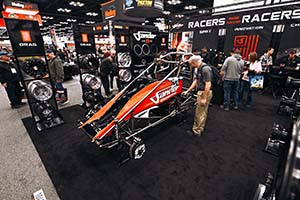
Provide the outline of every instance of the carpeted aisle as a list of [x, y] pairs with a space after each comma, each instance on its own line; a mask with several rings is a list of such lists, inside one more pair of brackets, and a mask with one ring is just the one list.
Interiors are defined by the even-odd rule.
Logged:
[[107, 200], [194, 200], [243, 200], [252, 199], [259, 181], [264, 181], [268, 170], [275, 170], [278, 159], [262, 151], [271, 129], [273, 123], [287, 118], [275, 115], [278, 102], [269, 97], [255, 95], [254, 99], [256, 106], [252, 111], [247, 110], [224, 112], [215, 106], [210, 108], [206, 133], [203, 137], [199, 138], [186, 135], [185, 130], [192, 126], [193, 118], [193, 111], [184, 123], [178, 124], [171, 121], [147, 132], [145, 142], [147, 151], [142, 159], [137, 161], [129, 161], [125, 165], [119, 166], [113, 153], [107, 151], [103, 152], [97, 146], [90, 142], [88, 137], [78, 130], [76, 124], [78, 119], [82, 117], [83, 111], [79, 106], [68, 108], [62, 111], [66, 123], [62, 126], [40, 133], [36, 131], [30, 119], [23, 119], [24, 123], [39, 154], [62, 200], [92, 200], [96, 199]]

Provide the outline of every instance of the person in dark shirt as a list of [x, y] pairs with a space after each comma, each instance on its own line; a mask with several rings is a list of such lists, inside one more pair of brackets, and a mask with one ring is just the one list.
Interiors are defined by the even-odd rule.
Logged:
[[203, 62], [207, 64], [211, 63], [210, 62], [210, 57], [206, 47], [203, 47], [201, 50], [200, 56], [201, 56]]
[[297, 68], [297, 65], [300, 64], [300, 60], [298, 56], [296, 56], [296, 52], [297, 51], [293, 50], [289, 53], [289, 55], [284, 58], [280, 64], [281, 67], [286, 67]]
[[214, 59], [213, 58], [212, 65], [218, 68], [219, 70], [220, 71], [223, 65], [223, 64], [225, 61], [224, 53], [222, 52], [218, 52]]
[[117, 86], [120, 92], [120, 90], [121, 90], [119, 78], [119, 74], [118, 67], [116, 61], [116, 52], [113, 48], [111, 51], [110, 49], [110, 55], [113, 60], [111, 72], [110, 77], [110, 88], [113, 89], [113, 84], [115, 78], [116, 80]]
[[197, 72], [194, 77], [195, 77], [193, 82], [187, 91], [183, 92], [183, 95], [186, 95], [195, 88], [197, 88], [197, 104], [195, 114], [194, 124], [192, 130], [193, 131], [187, 130], [188, 134], [191, 134], [196, 136], [200, 136], [203, 134], [206, 122], [209, 104], [212, 98], [211, 83], [213, 76], [211, 67], [210, 67], [202, 61], [201, 56], [197, 55], [193, 55], [189, 60], [189, 63], [191, 67], [195, 69]]
[[2, 85], [5, 89], [7, 93], [12, 108], [19, 108], [23, 105], [26, 103], [22, 103], [22, 90], [20, 84], [20, 74], [17, 68], [14, 64], [9, 62], [10, 58], [8, 52], [4, 51], [0, 51], [0, 81]]
[[109, 56], [103, 59], [100, 68], [100, 78], [102, 82], [105, 92], [105, 93], [107, 97], [111, 96], [111, 94], [109, 86], [109, 77], [112, 71], [113, 67], [113, 59], [109, 54]]

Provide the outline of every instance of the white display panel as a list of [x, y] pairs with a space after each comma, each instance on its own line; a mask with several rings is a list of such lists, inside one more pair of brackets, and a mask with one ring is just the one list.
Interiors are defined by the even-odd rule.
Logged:
[[221, 0], [214, 0], [214, 4], [213, 6], [214, 8], [217, 7], [230, 6], [231, 5], [243, 3], [250, 2], [255, 2], [252, 0], [225, 0], [227, 1]]

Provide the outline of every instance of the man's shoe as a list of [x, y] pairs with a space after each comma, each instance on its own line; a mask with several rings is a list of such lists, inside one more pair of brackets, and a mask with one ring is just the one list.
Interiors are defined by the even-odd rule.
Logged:
[[190, 130], [187, 130], [186, 132], [189, 136], [193, 136], [194, 134], [194, 132]]
[[238, 106], [234, 106], [234, 110], [238, 110], [240, 108]]
[[194, 136], [201, 137], [202, 133], [194, 133], [193, 131], [189, 130], [187, 130], [186, 133], [190, 136]]
[[224, 111], [229, 111], [229, 108], [228, 107], [224, 107]]
[[12, 109], [16, 109], [21, 108], [21, 105], [15, 105], [11, 106]]

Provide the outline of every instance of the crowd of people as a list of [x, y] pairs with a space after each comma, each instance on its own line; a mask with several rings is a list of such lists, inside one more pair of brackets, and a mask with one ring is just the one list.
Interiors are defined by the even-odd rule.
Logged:
[[[273, 58], [274, 48], [269, 48], [260, 58], [256, 52], [250, 52], [247, 59], [243, 60], [239, 49], [235, 49], [230, 52], [230, 55], [226, 59], [223, 52], [218, 52], [211, 60], [206, 48], [202, 48], [200, 52], [196, 49], [192, 50], [194, 55], [189, 59], [190, 68], [195, 68], [198, 70], [194, 70], [194, 80], [189, 88], [183, 94], [185, 95], [194, 89], [197, 89], [197, 103], [193, 128], [187, 131], [190, 134], [197, 136], [201, 136], [204, 131], [206, 119], [207, 117], [208, 107], [214, 93], [213, 91], [217, 91], [213, 86], [212, 81], [214, 76], [212, 66], [218, 69], [223, 82], [221, 86], [223, 94], [220, 107], [225, 111], [229, 111], [232, 107], [235, 110], [239, 110], [240, 106], [244, 106], [244, 93], [246, 93], [245, 106], [247, 108], [252, 108], [253, 106], [252, 93], [254, 89], [252, 87], [251, 79], [258, 75], [262, 76], [266, 78], [274, 64]], [[291, 50], [287, 56], [281, 58], [278, 62], [281, 68], [288, 68], [299, 69], [300, 61], [299, 57], [296, 54], [296, 50]], [[268, 82], [264, 80], [264, 84], [268, 84]]]

